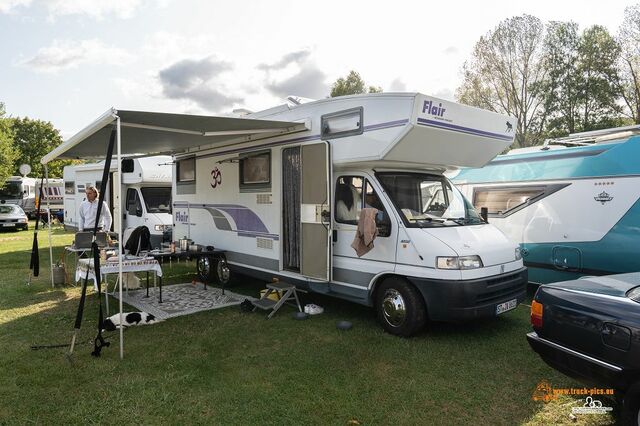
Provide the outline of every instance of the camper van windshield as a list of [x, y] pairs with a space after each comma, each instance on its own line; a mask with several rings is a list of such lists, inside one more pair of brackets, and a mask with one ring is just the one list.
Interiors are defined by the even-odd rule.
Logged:
[[171, 187], [147, 187], [141, 189], [146, 207], [148, 213], [170, 213], [171, 201]]
[[482, 223], [482, 219], [472, 206], [464, 197], [460, 191], [448, 180], [442, 176], [416, 173], [385, 173], [377, 173], [378, 178], [391, 198], [396, 207], [402, 215], [406, 225], [412, 227], [430, 227], [477, 224]]
[[0, 199], [7, 199], [22, 198], [22, 193], [20, 184], [16, 182], [6, 182], [2, 188], [0, 188]]

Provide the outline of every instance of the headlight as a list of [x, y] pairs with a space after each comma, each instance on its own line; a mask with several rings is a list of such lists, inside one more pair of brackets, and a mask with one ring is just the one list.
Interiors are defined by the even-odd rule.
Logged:
[[627, 292], [626, 296], [632, 300], [633, 300], [640, 303], [640, 286], [638, 287], [636, 287]]
[[171, 229], [171, 225], [154, 225], [155, 232], [156, 231], [160, 231], [160, 232]]
[[17, 220], [19, 221], [17, 222], [25, 223], [29, 220], [26, 218], [21, 218]]
[[437, 257], [436, 267], [440, 269], [457, 269], [461, 270], [481, 268], [483, 265], [480, 257], [476, 255], [470, 256], [463, 256]]
[[516, 247], [518, 248], [515, 248], [515, 260], [521, 260], [522, 258], [521, 250], [520, 247]]

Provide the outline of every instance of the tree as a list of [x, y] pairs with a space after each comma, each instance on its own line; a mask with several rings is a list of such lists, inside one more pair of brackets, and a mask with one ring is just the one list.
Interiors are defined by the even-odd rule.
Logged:
[[17, 153], [13, 146], [13, 136], [11, 126], [11, 120], [4, 117], [5, 113], [4, 103], [0, 102], [0, 187], [4, 184], [7, 178], [13, 174], [15, 162], [17, 155]]
[[636, 124], [640, 124], [640, 3], [625, 9], [623, 22], [619, 30], [618, 38], [618, 42], [621, 52], [619, 61], [620, 77], [620, 85], [619, 90], [626, 107], [625, 115], [631, 118]]
[[[34, 120], [26, 117], [13, 119], [14, 146], [18, 152], [18, 156], [15, 162], [15, 173], [21, 164], [30, 164], [32, 171], [30, 176], [35, 177], [44, 176], [43, 167], [40, 162], [42, 157], [62, 143], [62, 139], [57, 129], [55, 129], [51, 123], [40, 120]], [[49, 177], [62, 177], [62, 170], [65, 165], [74, 163], [69, 160], [58, 160], [48, 163], [48, 173]]]
[[378, 93], [382, 92], [382, 87], [369, 86], [367, 87], [364, 81], [361, 77], [360, 74], [353, 70], [351, 70], [346, 78], [339, 77], [332, 86], [330, 97], [344, 96], [347, 95], [369, 93]]
[[581, 111], [581, 130], [586, 131], [612, 127], [620, 124], [619, 117], [621, 113], [621, 109], [617, 103], [620, 96], [619, 89], [620, 85], [617, 65], [620, 53], [620, 47], [604, 26], [594, 25], [584, 31], [579, 40], [577, 52], [578, 105]]
[[580, 114], [578, 106], [578, 78], [576, 70], [578, 58], [578, 48], [579, 42], [578, 25], [573, 22], [550, 22], [547, 27], [543, 50], [543, 65], [546, 69], [546, 78], [539, 83], [538, 89], [544, 98], [544, 105], [545, 113], [548, 118], [547, 127], [547, 136], [556, 137], [575, 132], [580, 120]]
[[523, 15], [504, 20], [492, 31], [480, 38], [473, 50], [472, 58], [463, 65], [463, 82], [456, 92], [456, 97], [459, 102], [493, 111], [515, 116], [517, 120], [516, 144], [521, 147], [535, 144], [541, 141], [545, 118], [543, 103], [544, 99], [539, 90], [539, 83], [545, 79], [545, 69], [542, 62], [542, 46], [544, 38], [544, 26], [538, 18], [530, 15]]

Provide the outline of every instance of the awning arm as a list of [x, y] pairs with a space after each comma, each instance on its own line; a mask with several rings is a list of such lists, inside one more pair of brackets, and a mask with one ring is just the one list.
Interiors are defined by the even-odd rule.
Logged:
[[46, 164], [62, 155], [67, 151], [81, 142], [85, 139], [111, 123], [117, 119], [117, 111], [113, 108], [111, 108], [103, 114], [97, 119], [72, 137], [44, 156], [41, 160], [41, 164]]

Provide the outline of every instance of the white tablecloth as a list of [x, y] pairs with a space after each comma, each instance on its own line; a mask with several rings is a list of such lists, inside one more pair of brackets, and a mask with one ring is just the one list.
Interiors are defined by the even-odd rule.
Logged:
[[[140, 272], [153, 271], [156, 275], [160, 277], [163, 275], [161, 266], [158, 261], [152, 258], [139, 258], [141, 259], [123, 260], [122, 267], [123, 273], [128, 272]], [[96, 284], [96, 280], [93, 259], [80, 259], [77, 266], [75, 280], [79, 281], [85, 277], [88, 269], [89, 273], [88, 278], [94, 281], [94, 287]], [[109, 274], [117, 274], [119, 270], [118, 262], [111, 262], [108, 261], [100, 263], [100, 271], [102, 276]]]

